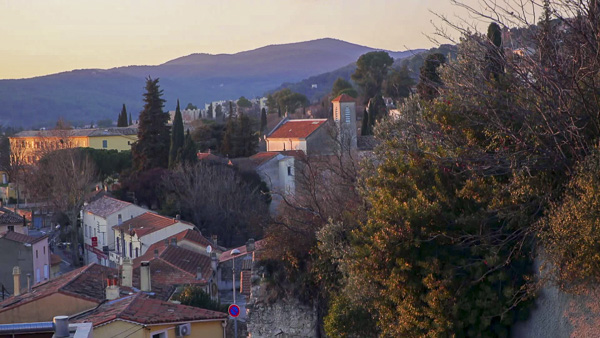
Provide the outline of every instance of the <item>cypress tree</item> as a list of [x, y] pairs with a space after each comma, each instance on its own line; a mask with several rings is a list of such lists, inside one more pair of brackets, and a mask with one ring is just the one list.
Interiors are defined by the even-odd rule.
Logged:
[[361, 128], [361, 135], [364, 136], [369, 135], [371, 134], [370, 127], [369, 118], [369, 114], [365, 108], [363, 115], [362, 123]]
[[129, 126], [133, 125], [132, 121], [132, 117], [130, 112], [129, 114], [129, 120], [128, 124]]
[[233, 106], [232, 101], [229, 101], [229, 118], [231, 119], [233, 115]]
[[420, 70], [419, 82], [417, 86], [417, 92], [422, 99], [429, 101], [433, 99], [439, 95], [438, 88], [442, 85], [442, 81], [437, 71], [439, 67], [447, 61], [444, 55], [440, 53], [435, 53], [427, 56], [426, 60]]
[[127, 127], [127, 113], [125, 104], [123, 104], [121, 112], [118, 118], [117, 125], [117, 127]]
[[233, 153], [232, 157], [248, 157], [256, 153], [256, 149], [258, 145], [258, 139], [253, 127], [251, 119], [246, 115], [240, 112], [237, 121], [237, 126], [235, 134], [233, 138]]
[[230, 157], [234, 157], [234, 141], [233, 141], [236, 128], [234, 120], [230, 118], [227, 122], [220, 149], [221, 154]]
[[184, 130], [182, 117], [180, 109], [180, 104], [178, 99], [177, 104], [172, 126], [170, 148], [169, 153], [169, 168], [173, 168], [176, 164], [178, 151], [183, 147], [184, 143]]
[[167, 125], [169, 118], [169, 114], [164, 112], [163, 110], [165, 100], [160, 97], [164, 94], [158, 84], [159, 79], [153, 79], [149, 77], [146, 80], [146, 92], [144, 96], [145, 105], [143, 111], [139, 114], [138, 140], [132, 145], [133, 168], [135, 172], [140, 172], [159, 167], [166, 168], [168, 164], [169, 154], [170, 132]]
[[504, 64], [503, 59], [504, 57], [502, 47], [502, 33], [499, 25], [493, 22], [488, 27], [487, 37], [490, 43], [488, 50], [485, 57], [486, 63], [486, 67], [485, 72], [487, 79], [493, 79], [497, 81], [499, 78], [500, 74], [504, 72]]
[[189, 130], [186, 133], [183, 147], [179, 150], [177, 158], [177, 162], [183, 164], [194, 164], [198, 161], [197, 154], [197, 150], [196, 145], [191, 136]]
[[267, 126], [267, 116], [266, 109], [264, 108], [262, 108], [261, 113], [261, 121], [260, 130], [261, 134], [262, 134]]

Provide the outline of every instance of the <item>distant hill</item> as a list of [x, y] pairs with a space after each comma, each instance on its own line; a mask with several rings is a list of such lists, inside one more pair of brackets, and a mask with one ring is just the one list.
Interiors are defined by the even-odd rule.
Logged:
[[[160, 84], [164, 92], [165, 110], [173, 110], [178, 97], [184, 106], [190, 102], [200, 107], [211, 100], [232, 99], [242, 96], [251, 97], [260, 96], [284, 83], [290, 83], [335, 70], [355, 62], [360, 55], [377, 49], [328, 38], [310, 41], [279, 45], [273, 45], [234, 54], [194, 54], [178, 58], [156, 66], [129, 66], [105, 70], [97, 69], [77, 70], [45, 76], [18, 80], [0, 80], [0, 124], [26, 127], [51, 126], [61, 116], [77, 125], [108, 118], [115, 120], [124, 102], [135, 120], [143, 105], [142, 98], [146, 76], [160, 77]], [[411, 54], [411, 52], [389, 52], [392, 57], [399, 59]]]

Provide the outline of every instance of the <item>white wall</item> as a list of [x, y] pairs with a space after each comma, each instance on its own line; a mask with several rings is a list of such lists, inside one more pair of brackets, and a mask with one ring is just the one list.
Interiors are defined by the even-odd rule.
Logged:
[[306, 140], [304, 139], [293, 138], [291, 139], [271, 138], [267, 138], [267, 151], [273, 151], [296, 150], [303, 150], [306, 154], [307, 148]]

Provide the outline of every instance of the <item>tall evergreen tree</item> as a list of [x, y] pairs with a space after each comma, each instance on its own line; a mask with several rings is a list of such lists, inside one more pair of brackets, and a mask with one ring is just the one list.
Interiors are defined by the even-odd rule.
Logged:
[[267, 126], [267, 116], [266, 109], [264, 108], [262, 108], [261, 113], [261, 121], [260, 130], [261, 134], [263, 133]]
[[235, 157], [234, 150], [234, 135], [236, 131], [235, 121], [233, 119], [229, 118], [227, 121], [225, 130], [222, 141], [220, 150], [221, 154], [230, 157]]
[[258, 138], [252, 124], [250, 117], [240, 112], [237, 121], [237, 126], [233, 140], [233, 148], [234, 152], [232, 157], [248, 157], [253, 155], [256, 153], [256, 149], [258, 145]]
[[118, 118], [117, 125], [117, 127], [127, 127], [127, 113], [125, 104], [123, 104], [121, 112]]
[[189, 130], [186, 133], [183, 147], [178, 151], [177, 163], [186, 164], [194, 164], [198, 161], [197, 154], [197, 149], [196, 145], [191, 136]]
[[503, 63], [504, 56], [502, 46], [502, 33], [501, 29], [497, 23], [493, 22], [488, 27], [487, 37], [490, 42], [488, 48], [485, 58], [486, 62], [486, 67], [485, 72], [487, 80], [492, 79], [498, 81], [499, 77], [504, 71], [504, 61]]
[[184, 140], [185, 138], [184, 133], [184, 129], [182, 117], [179, 100], [177, 100], [177, 104], [175, 114], [173, 120], [171, 135], [171, 140], [169, 154], [169, 168], [172, 168], [176, 165], [178, 152], [184, 145]]
[[129, 126], [133, 125], [132, 118], [132, 116], [130, 112], [129, 114], [129, 119], [128, 124]]
[[161, 98], [163, 92], [158, 85], [159, 79], [153, 79], [149, 77], [146, 80], [146, 93], [143, 94], [145, 103], [143, 111], [139, 114], [138, 141], [134, 143], [132, 147], [133, 165], [134, 171], [139, 172], [145, 171], [154, 168], [167, 168], [169, 156], [170, 134], [169, 128], [167, 125], [169, 118], [169, 114], [164, 112], [163, 109], [165, 100]]
[[233, 115], [233, 105], [232, 101], [229, 101], [229, 118], [231, 119]]

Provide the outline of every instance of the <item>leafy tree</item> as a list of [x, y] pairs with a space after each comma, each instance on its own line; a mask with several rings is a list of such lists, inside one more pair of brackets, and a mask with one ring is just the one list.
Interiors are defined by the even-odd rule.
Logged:
[[220, 304], [219, 302], [212, 299], [209, 294], [206, 293], [201, 286], [190, 285], [185, 287], [183, 291], [177, 296], [176, 300], [180, 301], [184, 305], [192, 306], [204, 309], [223, 312], [227, 312], [229, 306], [225, 304]]
[[188, 103], [185, 109], [188, 110], [194, 110], [198, 109], [197, 106], [193, 105], [192, 103]]
[[128, 125], [127, 117], [128, 117], [125, 104], [124, 105], [123, 103], [121, 112], [119, 115], [117, 122], [117, 127], [127, 127]]
[[309, 103], [307, 98], [303, 94], [292, 92], [289, 88], [285, 88], [281, 90], [272, 94], [267, 97], [267, 106], [269, 107], [269, 111], [274, 111], [276, 108], [280, 117], [284, 111], [286, 114], [295, 112], [295, 110], [301, 107], [306, 107]]
[[406, 98], [411, 94], [411, 89], [415, 84], [415, 82], [410, 75], [408, 68], [405, 64], [398, 70], [393, 70], [388, 76], [385, 82], [384, 87], [384, 93], [396, 101]]
[[267, 125], [267, 114], [265, 108], [262, 108], [261, 111], [260, 133], [263, 134]]
[[214, 123], [204, 123], [199, 126], [195, 128], [191, 135], [193, 140], [197, 143], [199, 150], [203, 152], [210, 151], [218, 153], [220, 151], [224, 133], [225, 131], [225, 125], [219, 123], [215, 123], [211, 120], [207, 120]]
[[429, 101], [438, 96], [438, 90], [442, 83], [441, 79], [438, 72], [438, 68], [446, 62], [446, 59], [444, 55], [440, 53], [435, 53], [427, 56], [425, 62], [421, 68], [419, 82], [417, 86], [417, 92], [422, 99]]
[[393, 59], [387, 52], [381, 51], [374, 52], [371, 52], [361, 55], [357, 61], [357, 68], [355, 72], [351, 77], [354, 82], [362, 89], [364, 96], [364, 102], [366, 102], [381, 92], [383, 82], [387, 75], [388, 69], [393, 63]]
[[91, 159], [97, 169], [98, 175], [101, 180], [103, 180], [111, 176], [119, 175], [123, 172], [130, 170], [132, 166], [131, 151], [120, 151], [112, 149], [111, 150], [87, 148], [81, 148], [81, 150], [87, 157]]
[[59, 119], [57, 121], [54, 129], [57, 130], [68, 130], [73, 129], [72, 125], [62, 117], [59, 117]]
[[113, 126], [113, 121], [110, 119], [100, 119], [102, 120], [98, 120], [96, 124], [97, 128], [107, 128]]
[[248, 108], [252, 107], [252, 105], [251, 101], [250, 101], [243, 96], [242, 96], [238, 99], [237, 104], [237, 106], [241, 108]]
[[134, 143], [132, 147], [133, 163], [133, 169], [137, 172], [148, 170], [154, 168], [164, 168], [168, 166], [170, 138], [170, 133], [167, 124], [169, 117], [168, 113], [163, 112], [164, 101], [161, 97], [163, 93], [158, 84], [159, 79], [153, 79], [149, 77], [146, 81], [146, 92], [144, 95], [144, 108], [139, 117], [138, 136], [138, 141]]
[[334, 82], [331, 92], [332, 97], [336, 97], [341, 94], [341, 92], [346, 90], [353, 89], [353, 87], [351, 83], [340, 77]]
[[184, 145], [184, 137], [185, 139], [184, 130], [182, 115], [180, 109], [179, 99], [177, 103], [175, 114], [173, 119], [173, 123], [171, 133], [169, 155], [169, 167], [172, 168], [177, 164], [177, 158], [178, 154]]

